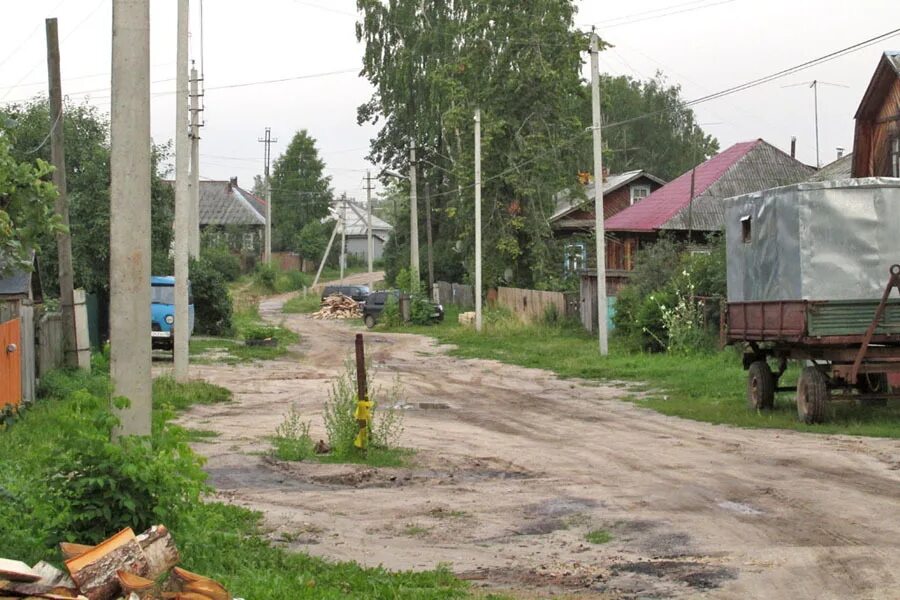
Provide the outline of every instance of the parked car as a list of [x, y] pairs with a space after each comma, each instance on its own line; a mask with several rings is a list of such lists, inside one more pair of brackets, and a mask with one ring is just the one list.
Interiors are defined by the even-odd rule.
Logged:
[[[151, 330], [152, 348], [158, 349], [172, 350], [174, 346], [173, 329], [175, 325], [175, 278], [171, 276], [152, 276], [151, 281]], [[190, 283], [188, 282], [189, 335], [194, 331], [194, 303]]]
[[[368, 298], [362, 309], [364, 323], [370, 329], [374, 327], [379, 319], [381, 314], [390, 298], [395, 302], [399, 303], [401, 295], [400, 290], [388, 290], [386, 291], [378, 291], [370, 293]], [[432, 303], [434, 310], [431, 316], [432, 320], [438, 322], [442, 321], [444, 317], [444, 311], [442, 305], [436, 303]]]
[[336, 294], [341, 294], [350, 298], [357, 302], [366, 302], [366, 300], [370, 294], [369, 286], [361, 285], [332, 285], [324, 287], [321, 298], [323, 300], [329, 296]]

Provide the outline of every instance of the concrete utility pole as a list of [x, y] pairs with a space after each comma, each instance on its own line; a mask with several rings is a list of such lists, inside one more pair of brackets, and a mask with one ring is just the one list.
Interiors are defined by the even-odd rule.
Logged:
[[475, 142], [475, 164], [474, 168], [475, 184], [475, 291], [475, 326], [477, 332], [481, 332], [483, 324], [482, 313], [482, 254], [481, 191], [482, 184], [481, 177], [481, 109], [476, 109], [474, 118], [475, 124], [474, 130]]
[[327, 259], [329, 255], [340, 224], [336, 222], [325, 251], [322, 258], [311, 288], [315, 288], [317, 285]]
[[190, 238], [189, 250], [191, 257], [197, 259], [200, 255], [199, 201], [200, 196], [199, 183], [200, 172], [199, 155], [199, 148], [201, 120], [200, 115], [201, 110], [198, 71], [192, 66], [190, 73], [190, 106], [191, 120], [190, 137], [191, 141], [190, 182], [191, 207]]
[[111, 142], [110, 227], [110, 373], [113, 384], [113, 397], [125, 397], [131, 402], [127, 408], [115, 410], [121, 421], [113, 435], [151, 435], [151, 341], [148, 329], [150, 305], [150, 220], [151, 143], [150, 130], [150, 69], [149, 0], [112, 0]]
[[367, 171], [366, 181], [367, 180], [366, 190], [367, 194], [367, 252], [368, 274], [368, 282], [371, 290], [374, 286], [373, 266], [374, 256], [374, 245], [372, 223], [372, 198], [371, 194], [372, 190], [371, 172]]
[[175, 299], [175, 320], [173, 328], [174, 344], [174, 374], [177, 381], [184, 382], [188, 379], [189, 321], [188, 299], [190, 218], [192, 210], [189, 180], [190, 176], [190, 146], [188, 116], [189, 88], [188, 79], [188, 34], [189, 0], [177, 0], [177, 24], [175, 140], [176, 167], [175, 180], [175, 245], [174, 251]]
[[344, 281], [344, 277], [346, 257], [346, 226], [347, 202], [346, 194], [344, 193], [341, 197], [341, 211], [340, 216], [341, 238], [341, 248], [339, 261], [340, 263], [340, 285], [343, 285]]
[[434, 280], [433, 251], [432, 226], [431, 204], [430, 197], [430, 187], [427, 176], [424, 179], [424, 189], [426, 220], [426, 248], [428, 276], [428, 295], [431, 296], [433, 292]]
[[411, 283], [417, 289], [420, 284], [419, 240], [418, 233], [417, 193], [415, 141], [410, 144], [410, 240], [410, 265]]
[[67, 196], [63, 108], [62, 103], [60, 55], [58, 37], [58, 24], [56, 18], [45, 19], [47, 49], [50, 115], [51, 161], [55, 169], [51, 178], [58, 191], [55, 208], [57, 214], [66, 228], [65, 232], [57, 234], [58, 268], [60, 295], [64, 338], [65, 364], [70, 367], [78, 367], [77, 339], [74, 312], [74, 280]]
[[257, 140], [264, 145], [264, 172], [265, 194], [266, 207], [265, 224], [265, 235], [264, 260], [266, 264], [272, 265], [272, 250], [271, 239], [272, 223], [270, 171], [271, 151], [271, 144], [279, 140], [271, 138], [271, 128], [266, 127], [264, 137]]
[[605, 234], [603, 204], [602, 138], [601, 137], [601, 112], [599, 82], [599, 37], [596, 33], [592, 33], [590, 42], [592, 97], [592, 119], [594, 170], [595, 204], [595, 222], [597, 273], [597, 303], [599, 346], [600, 355], [608, 355], [607, 313], [605, 247]]

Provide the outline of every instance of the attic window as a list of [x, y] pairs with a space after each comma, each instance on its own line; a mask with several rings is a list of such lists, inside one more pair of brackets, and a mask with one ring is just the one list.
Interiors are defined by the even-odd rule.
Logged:
[[746, 216], [741, 219], [741, 226], [742, 242], [748, 244], [752, 242], [752, 237], [751, 216]]
[[650, 187], [645, 185], [635, 185], [630, 187], [630, 204], [634, 204], [644, 198], [650, 195]]

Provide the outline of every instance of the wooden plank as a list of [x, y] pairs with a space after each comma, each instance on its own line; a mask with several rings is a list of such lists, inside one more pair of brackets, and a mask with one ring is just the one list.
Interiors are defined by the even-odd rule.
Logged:
[[20, 325], [19, 318], [0, 323], [0, 381], [5, 382], [0, 388], [0, 409], [8, 405], [18, 407], [22, 398], [21, 373]]
[[21, 369], [22, 401], [28, 403], [34, 402], [36, 398], [36, 365], [37, 359], [36, 355], [35, 338], [34, 307], [23, 305], [20, 310], [20, 321], [21, 355], [20, 359]]
[[41, 575], [37, 573], [30, 567], [22, 561], [0, 558], [0, 577], [7, 580], [29, 582], [40, 581]]

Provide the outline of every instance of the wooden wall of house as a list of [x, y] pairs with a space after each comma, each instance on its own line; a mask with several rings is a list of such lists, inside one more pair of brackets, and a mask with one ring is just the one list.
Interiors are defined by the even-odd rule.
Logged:
[[900, 137], [900, 78], [895, 78], [885, 99], [877, 114], [873, 119], [861, 120], [857, 123], [854, 151], [854, 177], [875, 177], [882, 176], [889, 177], [896, 176], [892, 162], [892, 143]]

